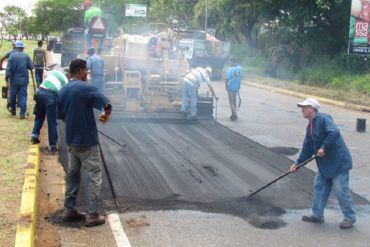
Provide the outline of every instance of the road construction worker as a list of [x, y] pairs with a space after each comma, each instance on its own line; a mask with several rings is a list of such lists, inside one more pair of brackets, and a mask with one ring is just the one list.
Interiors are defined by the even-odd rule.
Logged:
[[35, 69], [35, 77], [37, 85], [38, 86], [42, 83], [43, 79], [44, 67], [46, 64], [46, 53], [44, 49], [42, 48], [43, 44], [43, 42], [44, 41], [40, 40], [38, 42], [38, 46], [39, 47], [35, 48], [33, 55], [33, 62]]
[[68, 80], [64, 73], [57, 70], [52, 70], [48, 75], [46, 79], [41, 83], [37, 90], [36, 96], [35, 98], [36, 102], [34, 112], [35, 117], [33, 130], [31, 136], [31, 143], [34, 144], [40, 143], [39, 135], [45, 119], [47, 116], [49, 145], [48, 149], [53, 155], [57, 150], [57, 140], [58, 136], [57, 131], [57, 108], [58, 94], [62, 87], [67, 84]]
[[239, 93], [241, 81], [243, 76], [243, 72], [241, 66], [240, 66], [236, 63], [235, 59], [231, 59], [231, 67], [228, 69], [226, 78], [225, 87], [228, 94], [229, 102], [232, 115], [228, 118], [232, 121], [236, 121], [234, 120], [238, 119], [236, 101], [237, 95], [239, 95], [239, 104], [240, 102], [240, 97]]
[[[92, 36], [89, 31], [90, 24], [93, 18], [96, 17], [102, 17], [102, 12], [100, 8], [96, 7], [92, 7], [92, 3], [88, 0], [85, 0], [83, 3], [83, 8], [85, 12], [84, 16], [84, 20], [85, 30], [84, 34], [87, 44], [87, 49], [92, 48]], [[104, 42], [104, 40], [103, 38], [100, 42], [99, 47], [98, 49], [102, 49], [102, 46]]]
[[206, 83], [214, 98], [218, 101], [218, 99], [212, 86], [210, 78], [211, 77], [212, 69], [211, 67], [201, 68], [203, 67], [197, 67], [185, 76], [183, 80], [182, 95], [182, 113], [185, 118], [189, 117], [187, 116], [188, 103], [188, 98], [190, 98], [190, 118], [194, 120], [197, 118], [196, 114], [197, 96], [197, 92], [199, 87], [201, 83]]
[[8, 62], [6, 70], [6, 81], [9, 81], [10, 85], [10, 103], [9, 110], [12, 116], [16, 116], [16, 100], [18, 96], [18, 102], [20, 109], [20, 119], [25, 119], [26, 110], [27, 106], [27, 89], [29, 82], [29, 77], [28, 70], [33, 70], [33, 64], [30, 58], [27, 54], [23, 52], [25, 45], [20, 41], [16, 41], [14, 47], [15, 51], [9, 56]]
[[99, 92], [104, 94], [105, 89], [104, 72], [104, 62], [102, 58], [98, 55], [95, 53], [95, 49], [93, 48], [89, 48], [87, 54], [88, 52], [89, 57], [87, 61], [87, 68], [89, 69], [91, 78], [90, 83], [91, 85], [96, 87], [97, 88]]
[[314, 180], [314, 193], [312, 207], [312, 214], [302, 216], [302, 220], [306, 222], [317, 223], [324, 223], [324, 212], [332, 187], [335, 189], [336, 196], [343, 214], [344, 218], [339, 227], [343, 229], [351, 228], [356, 221], [356, 214], [351, 193], [349, 186], [349, 172], [352, 167], [352, 158], [349, 150], [337, 126], [330, 115], [319, 112], [320, 104], [316, 99], [309, 98], [301, 102], [296, 105], [301, 108], [302, 114], [309, 122], [306, 129], [306, 133], [301, 153], [295, 163], [291, 166], [290, 171], [297, 172], [297, 165], [315, 155], [317, 156], [316, 161], [318, 170]]
[[[104, 110], [99, 116], [99, 121], [106, 123], [112, 110], [112, 106], [108, 98], [101, 93], [94, 87], [88, 84], [87, 79], [87, 71], [86, 61], [79, 59], [75, 59], [70, 64], [70, 71], [71, 79], [67, 85], [62, 88], [59, 94], [58, 107], [58, 118], [63, 120], [65, 124], [65, 132], [67, 148], [68, 162], [68, 167], [66, 170], [66, 185], [63, 221], [85, 220], [85, 226], [90, 227], [100, 225], [105, 223], [105, 218], [99, 214], [99, 200], [102, 183], [102, 160], [99, 147], [98, 131], [95, 120], [94, 109]], [[87, 180], [86, 194], [87, 210], [87, 215], [77, 211], [76, 206], [76, 202], [80, 186], [81, 172], [86, 172]]]

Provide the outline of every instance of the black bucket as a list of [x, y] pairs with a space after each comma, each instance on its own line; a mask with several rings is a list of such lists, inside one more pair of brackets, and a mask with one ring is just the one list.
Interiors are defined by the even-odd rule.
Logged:
[[366, 119], [360, 118], [357, 119], [356, 127], [356, 131], [359, 132], [365, 132], [366, 130]]
[[7, 97], [8, 88], [5, 86], [3, 86], [2, 89], [2, 98], [6, 99]]

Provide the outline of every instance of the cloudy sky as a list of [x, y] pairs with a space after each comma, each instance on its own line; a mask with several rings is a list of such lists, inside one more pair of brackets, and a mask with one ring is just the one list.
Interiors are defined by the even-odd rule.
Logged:
[[0, 0], [0, 11], [2, 11], [5, 6], [10, 5], [14, 5], [20, 7], [26, 11], [27, 13], [27, 15], [31, 15], [32, 12], [31, 11], [37, 1], [38, 0], [14, 0], [8, 1], [4, 0]]

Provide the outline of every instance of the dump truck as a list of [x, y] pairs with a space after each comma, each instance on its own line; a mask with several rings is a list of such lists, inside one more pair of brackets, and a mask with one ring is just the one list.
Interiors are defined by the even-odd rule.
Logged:
[[170, 39], [172, 43], [177, 45], [178, 49], [184, 50], [186, 59], [187, 59], [192, 67], [208, 67], [208, 66], [212, 68], [212, 80], [219, 80], [222, 78], [224, 65], [228, 58], [230, 50], [230, 43], [222, 41], [218, 39], [214, 36], [210, 34], [200, 30], [188, 30], [184, 31], [178, 30], [171, 30], [170, 35]]

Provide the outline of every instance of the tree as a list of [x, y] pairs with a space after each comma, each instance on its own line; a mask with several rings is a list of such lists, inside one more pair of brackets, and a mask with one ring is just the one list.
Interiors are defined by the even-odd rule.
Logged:
[[3, 27], [7, 33], [15, 38], [18, 34], [22, 34], [22, 21], [26, 18], [26, 14], [24, 10], [16, 6], [11, 6], [9, 5], [4, 8], [4, 10], [0, 15], [2, 28]]
[[63, 32], [70, 28], [75, 27], [83, 27], [83, 12], [82, 7], [81, 0], [44, 0], [42, 1], [38, 1], [34, 10], [33, 11], [36, 17], [34, 21], [35, 29], [40, 33], [46, 35], [52, 32]]

